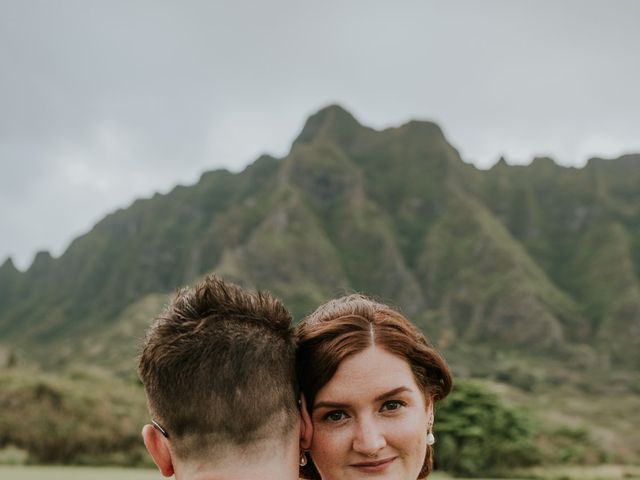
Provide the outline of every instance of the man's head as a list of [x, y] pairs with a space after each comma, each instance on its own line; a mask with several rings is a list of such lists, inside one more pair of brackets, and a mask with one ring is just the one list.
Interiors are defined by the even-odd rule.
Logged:
[[287, 440], [298, 428], [297, 390], [295, 370], [295, 342], [291, 326], [291, 316], [280, 302], [267, 294], [250, 292], [214, 277], [208, 277], [193, 290], [182, 290], [149, 329], [139, 363], [139, 374], [146, 391], [150, 413], [159, 428], [146, 427], [143, 433], [148, 448], [153, 456], [155, 447], [169, 449], [173, 460], [198, 463], [223, 461], [228, 452], [243, 452], [250, 456], [262, 445], [273, 445]]

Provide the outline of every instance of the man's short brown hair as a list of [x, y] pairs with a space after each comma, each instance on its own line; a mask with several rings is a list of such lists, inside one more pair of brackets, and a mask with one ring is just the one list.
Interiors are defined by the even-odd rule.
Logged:
[[183, 288], [149, 329], [139, 362], [139, 374], [146, 392], [151, 415], [166, 431], [177, 456], [185, 458], [209, 457], [226, 446], [246, 448], [260, 440], [285, 436], [293, 427], [298, 416], [297, 405], [298, 394], [295, 372], [295, 344], [290, 315], [280, 301], [265, 293], [253, 293], [210, 275], [193, 290]]

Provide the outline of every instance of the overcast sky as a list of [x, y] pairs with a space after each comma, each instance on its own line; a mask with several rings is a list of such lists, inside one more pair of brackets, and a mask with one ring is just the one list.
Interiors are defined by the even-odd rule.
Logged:
[[0, 263], [10, 255], [19, 268], [27, 268], [37, 250], [46, 249], [58, 257], [73, 238], [89, 230], [102, 216], [139, 198], [195, 182], [203, 171], [225, 167], [237, 172], [264, 152], [284, 157], [307, 116], [330, 103], [340, 103], [365, 124], [377, 128], [399, 125], [413, 118], [437, 121], [464, 159], [486, 169], [504, 154], [510, 163], [527, 163], [536, 155], [550, 155], [563, 165], [581, 166], [592, 156], [615, 157], [626, 152], [640, 152], [640, 28], [640, 0], [373, 1], [369, 0], [271, 1], [0, 0]]

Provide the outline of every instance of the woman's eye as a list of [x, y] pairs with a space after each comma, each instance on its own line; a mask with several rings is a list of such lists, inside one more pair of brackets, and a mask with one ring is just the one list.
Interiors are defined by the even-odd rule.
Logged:
[[345, 412], [341, 411], [333, 411], [324, 415], [323, 419], [332, 422], [337, 422], [342, 420], [346, 418], [347, 416]]
[[400, 401], [392, 400], [384, 403], [381, 409], [381, 410], [386, 411], [392, 411], [397, 410], [406, 405], [405, 404], [405, 403]]

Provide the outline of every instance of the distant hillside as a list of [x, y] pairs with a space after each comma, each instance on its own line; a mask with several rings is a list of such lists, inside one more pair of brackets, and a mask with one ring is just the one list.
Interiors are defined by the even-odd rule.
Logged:
[[0, 343], [49, 368], [78, 361], [102, 364], [121, 372], [132, 372], [136, 345], [147, 323], [174, 290], [212, 271], [243, 284], [269, 290], [285, 301], [298, 318], [329, 298], [346, 291], [366, 291], [400, 307], [445, 349], [463, 345], [522, 351], [565, 358], [591, 351], [594, 359], [638, 368], [640, 357], [640, 154], [612, 160], [592, 159], [583, 169], [558, 167], [551, 159], [538, 158], [530, 166], [508, 166], [503, 160], [486, 172], [464, 163], [435, 123], [415, 121], [381, 131], [365, 127], [339, 106], [329, 106], [309, 118], [286, 158], [261, 157], [239, 174], [221, 170], [205, 173], [196, 185], [175, 187], [170, 193], [139, 201], [104, 218], [87, 234], [76, 239], [59, 259], [41, 252], [27, 272], [20, 273], [9, 259], [0, 266]]

